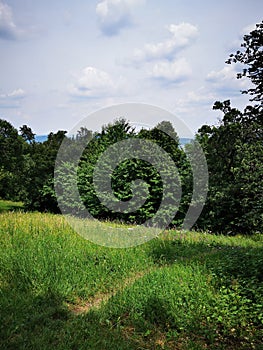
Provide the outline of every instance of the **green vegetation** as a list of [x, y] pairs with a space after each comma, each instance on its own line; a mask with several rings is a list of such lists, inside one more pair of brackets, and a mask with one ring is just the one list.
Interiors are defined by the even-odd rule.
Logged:
[[0, 212], [7, 211], [23, 210], [23, 203], [21, 202], [16, 202], [4, 200], [0, 200]]
[[263, 307], [262, 303], [263, 283], [263, 242], [262, 235], [227, 237], [203, 233], [166, 231], [160, 237], [140, 246], [127, 249], [106, 248], [93, 244], [74, 233], [62, 216], [50, 214], [13, 212], [0, 213], [0, 301], [0, 349], [82, 349], [99, 350], [117, 349], [121, 350], [148, 349], [261, 349], [263, 332]]

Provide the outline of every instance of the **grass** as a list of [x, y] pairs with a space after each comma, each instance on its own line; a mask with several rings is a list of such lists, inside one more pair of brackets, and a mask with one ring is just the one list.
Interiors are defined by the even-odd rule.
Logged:
[[15, 202], [11, 201], [3, 200], [0, 199], [0, 212], [8, 211], [12, 210], [10, 211], [22, 210], [23, 208], [23, 203], [21, 202]]
[[122, 249], [110, 248], [95, 245], [76, 234], [67, 223], [62, 216], [47, 214], [14, 212], [2, 212], [0, 218], [0, 349], [79, 349], [104, 350], [111, 349], [128, 350], [138, 349], [262, 349], [263, 309], [262, 301], [263, 285], [263, 240], [261, 235], [249, 237], [225, 237], [202, 233], [170, 231], [140, 246]]

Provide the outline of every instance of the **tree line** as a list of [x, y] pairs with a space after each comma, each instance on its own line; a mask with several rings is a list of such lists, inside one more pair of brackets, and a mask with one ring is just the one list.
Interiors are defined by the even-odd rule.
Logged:
[[[65, 172], [69, 179], [77, 173], [78, 187], [82, 201], [92, 216], [99, 219], [116, 220], [138, 224], [154, 217], [160, 206], [163, 193], [163, 183], [159, 172], [150, 164], [140, 159], [132, 158], [121, 162], [112, 173], [111, 180], [112, 190], [117, 201], [129, 201], [136, 192], [136, 185], [140, 190], [140, 196], [147, 196], [141, 207], [131, 212], [112, 210], [102, 203], [107, 201], [107, 190], [103, 202], [97, 196], [93, 178], [95, 166], [102, 153], [118, 141], [131, 139], [152, 141], [170, 155], [178, 170], [178, 180], [166, 189], [167, 195], [173, 198], [174, 192], [181, 189], [181, 200], [170, 226], [180, 227], [191, 202], [193, 187], [193, 174], [190, 162], [180, 144], [178, 136], [171, 123], [163, 121], [151, 129], [137, 131], [123, 117], [103, 126], [98, 133], [82, 127], [75, 136], [68, 136], [66, 131], [61, 130], [56, 133], [50, 133], [46, 141], [41, 143], [35, 140], [35, 135], [29, 126], [24, 125], [18, 130], [5, 120], [0, 118], [0, 199], [23, 200], [26, 209], [31, 210], [48, 211], [56, 213], [60, 212], [54, 187], [54, 174], [56, 157], [62, 141], [65, 154], [56, 170], [57, 188], [65, 182]], [[244, 66], [243, 72], [238, 73], [237, 78], [248, 77], [252, 87], [242, 92], [250, 95], [251, 104], [245, 107], [243, 112], [231, 106], [231, 101], [215, 102], [213, 109], [222, 111], [222, 118], [218, 126], [203, 125], [196, 134], [194, 140], [185, 146], [189, 153], [197, 141], [202, 147], [207, 161], [209, 176], [209, 188], [204, 208], [195, 225], [195, 229], [210, 230], [215, 233], [234, 234], [238, 233], [249, 234], [263, 231], [263, 196], [262, 192], [263, 174], [263, 120], [262, 116], [263, 28], [263, 21], [252, 32], [245, 36], [240, 50], [228, 58], [227, 64], [239, 62]], [[67, 196], [67, 189], [62, 193], [64, 205], [73, 213], [81, 215], [82, 208], [72, 196]], [[77, 166], [68, 161], [77, 149], [86, 145]], [[164, 221], [168, 214], [163, 207], [161, 215]], [[106, 173], [110, 165], [106, 158], [104, 166]], [[143, 180], [144, 189], [141, 183], [133, 183], [137, 179]], [[68, 190], [70, 194], [70, 180]]]

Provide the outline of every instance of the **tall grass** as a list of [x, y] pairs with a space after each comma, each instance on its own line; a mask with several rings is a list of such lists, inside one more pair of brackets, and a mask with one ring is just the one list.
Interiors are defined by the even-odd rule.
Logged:
[[149, 263], [148, 254], [142, 249], [114, 249], [104, 248], [91, 243], [77, 235], [67, 224], [63, 217], [46, 214], [15, 214], [9, 213], [1, 216], [1, 251], [0, 258], [2, 268], [1, 277], [8, 285], [20, 290], [26, 290], [31, 289], [36, 294], [46, 293], [50, 291], [73, 301], [75, 297], [87, 299], [96, 293], [108, 291], [117, 285], [132, 272], [139, 271], [145, 268], [145, 262]]
[[62, 216], [36, 213], [13, 213], [8, 212], [0, 214], [0, 307], [0, 348], [9, 349], [144, 349], [261, 349], [261, 342], [263, 318], [262, 314], [263, 270], [262, 236], [242, 237], [227, 237], [201, 233], [169, 231], [147, 243], [133, 248], [117, 249], [98, 246], [77, 235], [66, 222]]

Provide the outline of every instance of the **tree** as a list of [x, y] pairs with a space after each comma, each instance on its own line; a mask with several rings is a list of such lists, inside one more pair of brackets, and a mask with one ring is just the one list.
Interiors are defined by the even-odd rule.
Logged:
[[[138, 135], [139, 138], [144, 138], [154, 142], [166, 153], [171, 157], [178, 171], [179, 177], [177, 184], [173, 183], [170, 184], [171, 188], [170, 193], [171, 198], [173, 198], [176, 192], [175, 188], [181, 187], [182, 192], [180, 205], [178, 209], [177, 213], [172, 221], [172, 225], [179, 227], [182, 223], [190, 203], [192, 191], [192, 178], [191, 167], [186, 155], [179, 145], [179, 138], [171, 122], [167, 121], [162, 121], [153, 128], [149, 130], [141, 130]], [[162, 199], [162, 181], [158, 173], [152, 171], [151, 176], [148, 172], [148, 178], [151, 178], [150, 196], [149, 201], [151, 210], [149, 211], [152, 215], [157, 211]], [[147, 174], [146, 166], [143, 171], [143, 173]], [[167, 175], [171, 178], [174, 178], [174, 174]]]
[[[102, 204], [97, 196], [93, 181], [93, 172], [97, 162], [101, 154], [108, 149], [108, 147], [119, 141], [135, 136], [134, 128], [123, 118], [120, 118], [111, 123], [102, 126], [101, 132], [95, 134], [93, 138], [83, 152], [79, 165], [78, 172], [78, 185], [80, 194], [85, 205], [92, 216], [102, 219], [122, 219], [122, 215], [114, 212]], [[118, 194], [120, 199], [120, 193], [125, 196], [122, 184], [115, 179], [119, 178], [115, 171], [112, 181], [112, 186], [116, 188], [115, 195], [117, 200]], [[109, 170], [112, 159], [104, 158], [105, 165], [104, 163], [105, 173]], [[105, 200], [108, 195], [105, 191]]]
[[235, 54], [231, 54], [229, 59], [225, 62], [229, 64], [238, 62], [244, 65], [243, 71], [237, 74], [237, 78], [248, 77], [255, 86], [256, 87], [248, 89], [242, 92], [247, 93], [254, 97], [250, 101], [259, 101], [262, 107], [263, 87], [263, 49], [262, 51], [263, 43], [263, 20], [260, 24], [256, 24], [256, 28], [247, 35], [244, 36], [244, 40], [241, 46], [242, 49], [237, 51]]
[[256, 29], [244, 37], [244, 41], [241, 45], [242, 49], [231, 55], [226, 63], [240, 63], [244, 66], [243, 71], [237, 74], [237, 78], [247, 77], [254, 86], [242, 92], [252, 95], [251, 100], [257, 104], [246, 106], [243, 112], [232, 107], [229, 100], [222, 102], [216, 101], [213, 108], [222, 112], [223, 116], [221, 123], [218, 127], [205, 125], [200, 128], [196, 137], [205, 150], [209, 172], [209, 191], [205, 207], [202, 214], [197, 223], [198, 228], [210, 229], [216, 232], [231, 234], [241, 233], [250, 234], [263, 231], [263, 190], [262, 186], [263, 180], [263, 123], [262, 106], [263, 84], [263, 22], [256, 25]]
[[26, 208], [32, 210], [46, 211], [59, 212], [56, 198], [54, 194], [54, 187], [53, 183], [55, 162], [58, 150], [67, 132], [60, 130], [56, 133], [49, 133], [47, 141], [40, 143], [33, 142], [30, 146], [30, 158], [31, 164], [27, 174], [26, 186], [27, 186], [26, 196], [24, 199]]
[[26, 141], [30, 143], [34, 142], [35, 140], [35, 135], [32, 130], [31, 128], [26, 125], [24, 125], [18, 130], [20, 130], [20, 134], [23, 138]]
[[24, 161], [23, 154], [24, 142], [22, 137], [18, 135], [18, 131], [8, 122], [5, 120], [0, 119], [0, 148], [1, 152], [0, 163], [0, 197], [6, 199], [17, 200], [21, 199], [21, 197], [23, 190], [23, 176]]
[[262, 130], [250, 114], [253, 110], [249, 109], [249, 116], [246, 116], [247, 110], [243, 113], [230, 106], [229, 101], [215, 103], [215, 108], [221, 110], [224, 114], [220, 127], [215, 127], [203, 126], [197, 134], [197, 138], [205, 151], [209, 172], [209, 191], [206, 204], [198, 223], [198, 228], [208, 229], [218, 232], [230, 234], [234, 234], [238, 233], [249, 234], [256, 232], [260, 232], [263, 228], [262, 222], [263, 202], [262, 192], [263, 174], [263, 154], [262, 150], [263, 139]]
[[[173, 204], [176, 200], [175, 191], [180, 192], [180, 182], [173, 168], [173, 174], [169, 173], [170, 169], [163, 161], [163, 153], [168, 155], [181, 170], [183, 157], [183, 152], [179, 147], [179, 139], [171, 123], [164, 121], [151, 130], [142, 130], [136, 133], [134, 129], [125, 119], [121, 118], [112, 123], [103, 126], [101, 132], [96, 134], [84, 151], [79, 164], [78, 175], [79, 192], [85, 205], [92, 216], [101, 219], [119, 220], [132, 223], [140, 224], [146, 221], [151, 225], [161, 225], [166, 222], [166, 217], [170, 215], [171, 209], [162, 205], [164, 192], [163, 179], [166, 178], [165, 189], [165, 203], [169, 203], [170, 207], [175, 208]], [[101, 168], [104, 175], [99, 179], [100, 195], [99, 200], [94, 185], [94, 170], [97, 163], [104, 152]], [[124, 140], [131, 141], [124, 144], [122, 151], [122, 161], [120, 161], [118, 152], [108, 155], [104, 153], [112, 146]], [[61, 166], [68, 175], [69, 181], [74, 171], [65, 162]], [[156, 150], [163, 150], [158, 154], [153, 154], [151, 143], [156, 144]], [[63, 170], [58, 169], [58, 178], [63, 181]], [[74, 200], [67, 204], [73, 213]], [[156, 163], [161, 168], [162, 176], [156, 168]], [[167, 181], [167, 178], [176, 179], [176, 181]], [[111, 167], [116, 163], [116, 169]], [[155, 215], [158, 211], [158, 215], [155, 221]], [[111, 173], [110, 182], [108, 174]], [[176, 223], [178, 225], [178, 217]]]
[[263, 83], [263, 23], [256, 24], [256, 29], [249, 34], [244, 36], [244, 41], [241, 46], [243, 50], [231, 55], [227, 63], [241, 63], [245, 66], [242, 73], [238, 73], [237, 78], [248, 77], [255, 87], [242, 92], [252, 95], [251, 101], [260, 102], [252, 106], [248, 105], [242, 112], [232, 107], [229, 100], [223, 102], [215, 101], [214, 108], [223, 112], [223, 117], [219, 127], [210, 127], [206, 125], [200, 128], [196, 137], [205, 150], [209, 172], [209, 193], [204, 210], [197, 224], [201, 228], [229, 234], [243, 233], [250, 234], [263, 231], [263, 190], [262, 186], [263, 180], [263, 124], [262, 105]]
[[76, 139], [79, 140], [85, 141], [86, 143], [92, 139], [92, 131], [87, 129], [86, 127], [81, 127], [80, 130], [77, 131]]

